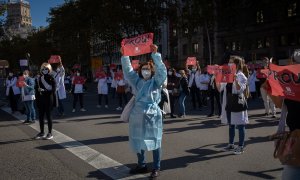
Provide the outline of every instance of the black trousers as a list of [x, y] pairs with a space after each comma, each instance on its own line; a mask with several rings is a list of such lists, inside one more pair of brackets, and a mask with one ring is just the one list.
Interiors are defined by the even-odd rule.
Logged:
[[10, 105], [12, 112], [14, 112], [18, 110], [18, 101], [20, 97], [20, 95], [15, 95], [12, 93], [14, 92], [10, 93], [8, 97]]
[[125, 106], [127, 103], [128, 102], [126, 93], [125, 92], [123, 93], [117, 93], [118, 95], [119, 103], [119, 107], [122, 107], [123, 103], [123, 98], [125, 102]]
[[214, 106], [215, 108], [214, 103], [215, 98], [216, 100], [216, 101], [218, 109], [218, 114], [220, 117], [222, 109], [221, 107], [220, 96], [220, 95], [219, 91], [215, 89], [213, 89], [210, 91], [210, 95], [211, 109], [211, 113], [209, 114], [214, 114]]
[[98, 94], [98, 104], [101, 105], [102, 103], [102, 95], [105, 99], [105, 105], [108, 105], [108, 95], [106, 94]]
[[173, 96], [171, 93], [169, 94], [170, 102], [171, 115], [174, 115], [175, 106], [175, 102], [178, 101], [179, 96]]
[[207, 106], [208, 102], [207, 104], [208, 90], [200, 90], [200, 94], [201, 104]]
[[196, 86], [192, 86], [190, 89], [190, 94], [192, 98], [192, 100], [193, 108], [196, 109], [196, 100], [198, 103], [199, 109], [200, 107], [201, 109], [202, 105], [200, 97], [200, 91]]
[[73, 109], [77, 108], [76, 107], [76, 103], [77, 104], [79, 98], [80, 108], [83, 108], [83, 93], [74, 93], [74, 94], [73, 97], [74, 95], [73, 104]]
[[51, 112], [53, 108], [53, 103], [51, 97], [52, 96], [45, 95], [41, 95], [39, 101], [38, 105], [39, 115], [39, 119], [40, 129], [41, 133], [44, 133], [44, 123], [45, 125], [44, 118], [46, 114], [46, 117], [48, 125], [48, 132], [51, 133], [52, 133], [52, 128], [53, 124], [52, 119]]

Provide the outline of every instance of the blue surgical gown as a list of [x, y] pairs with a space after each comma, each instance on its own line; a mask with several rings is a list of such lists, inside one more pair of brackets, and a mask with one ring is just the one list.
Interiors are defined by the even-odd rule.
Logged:
[[157, 149], [161, 147], [162, 135], [162, 114], [158, 104], [161, 98], [161, 91], [163, 83], [167, 77], [167, 71], [165, 66], [162, 61], [160, 53], [152, 53], [151, 55], [155, 65], [155, 73], [153, 77], [149, 80], [145, 80], [138, 75], [133, 69], [131, 65], [130, 60], [128, 56], [123, 56], [121, 59], [123, 72], [125, 76], [129, 83], [136, 93], [135, 103], [131, 111], [129, 118], [129, 139], [130, 145], [134, 152], [139, 153], [143, 150], [149, 151]]

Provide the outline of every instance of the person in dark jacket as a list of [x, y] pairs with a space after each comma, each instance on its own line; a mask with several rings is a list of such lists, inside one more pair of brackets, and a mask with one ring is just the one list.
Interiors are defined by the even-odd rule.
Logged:
[[171, 118], [176, 118], [176, 115], [175, 117], [174, 112], [175, 102], [177, 101], [179, 97], [179, 80], [180, 80], [176, 75], [176, 70], [172, 68], [168, 70], [168, 82], [167, 87], [169, 94], [170, 102], [170, 106], [171, 112], [170, 114]]
[[210, 114], [207, 116], [209, 117], [213, 116], [215, 111], [214, 107], [215, 101], [216, 100], [218, 111], [218, 115], [220, 118], [221, 112], [221, 107], [220, 98], [220, 94], [217, 88], [215, 79], [215, 75], [212, 75], [209, 83], [208, 90], [209, 94], [209, 98], [211, 103], [210, 109], [211, 108]]
[[180, 118], [184, 118], [186, 114], [185, 113], [185, 102], [186, 96], [190, 94], [190, 91], [188, 85], [188, 80], [186, 74], [184, 70], [180, 70], [179, 73], [181, 75], [180, 82], [180, 86], [179, 91], [180, 89], [179, 102], [179, 116]]
[[[39, 111], [39, 115], [40, 133], [34, 138], [37, 139], [51, 139], [53, 138], [52, 131], [52, 121], [51, 112], [53, 108], [53, 107], [57, 107], [58, 101], [57, 97], [56, 96], [56, 86], [55, 79], [50, 75], [52, 70], [52, 69], [51, 65], [47, 63], [43, 63], [41, 66], [40, 73], [41, 71], [41, 76], [36, 79], [35, 88], [36, 93], [37, 107]], [[45, 137], [44, 128], [44, 118], [45, 114], [47, 119], [48, 125], [48, 133]]]

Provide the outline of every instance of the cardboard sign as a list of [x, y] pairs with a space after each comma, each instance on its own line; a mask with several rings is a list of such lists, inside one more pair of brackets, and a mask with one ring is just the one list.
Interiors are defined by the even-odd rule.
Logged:
[[114, 75], [114, 79], [116, 80], [120, 80], [123, 79], [123, 73], [121, 72], [116, 72]]
[[146, 33], [148, 34], [144, 34], [131, 38], [122, 40], [121, 45], [123, 48], [123, 55], [126, 56], [136, 56], [149, 53], [151, 52], [150, 44], [151, 46], [153, 43], [153, 37], [154, 37], [153, 33]]
[[188, 57], [186, 61], [186, 65], [189, 65], [196, 66], [197, 62], [196, 57]]
[[260, 79], [267, 78], [267, 75], [269, 70], [267, 69], [257, 69], [256, 76], [256, 78]]
[[16, 84], [17, 87], [21, 88], [25, 86], [25, 78], [23, 76], [19, 76], [17, 81]]
[[233, 83], [235, 74], [236, 74], [236, 68], [235, 64], [230, 66], [227, 65], [219, 66], [219, 68], [217, 72], [215, 73], [216, 77], [216, 82], [219, 83], [224, 82], [229, 83]]
[[60, 63], [61, 61], [61, 57], [58, 55], [51, 55], [50, 60], [49, 58], [48, 63], [52, 64], [56, 63]]
[[73, 84], [84, 84], [86, 80], [84, 77], [80, 76], [74, 76]]
[[132, 60], [131, 64], [134, 70], [137, 70], [139, 67], [139, 60]]
[[215, 73], [219, 72], [220, 67], [218, 66], [220, 65], [208, 65], [207, 68], [207, 72], [210, 74], [217, 74]]
[[278, 66], [274, 64], [270, 64], [270, 69], [268, 79], [269, 85], [270, 83], [270, 88], [268, 93], [272, 94], [274, 96], [281, 96], [285, 98], [297, 101], [300, 101], [300, 64], [284, 66]]
[[27, 59], [24, 59], [20, 60], [20, 66], [28, 66], [28, 60]]

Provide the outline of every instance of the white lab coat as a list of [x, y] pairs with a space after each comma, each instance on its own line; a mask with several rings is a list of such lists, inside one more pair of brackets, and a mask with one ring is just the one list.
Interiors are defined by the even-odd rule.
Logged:
[[105, 76], [104, 78], [98, 79], [95, 80], [98, 81], [98, 87], [97, 85], [98, 93], [98, 94], [102, 94], [106, 95], [108, 94], [108, 90], [107, 79]]
[[58, 97], [61, 101], [61, 99], [66, 99], [66, 95], [65, 84], [64, 79], [65, 81], [65, 71], [63, 67], [60, 67], [58, 73], [55, 73], [54, 76], [56, 84], [56, 90]]

